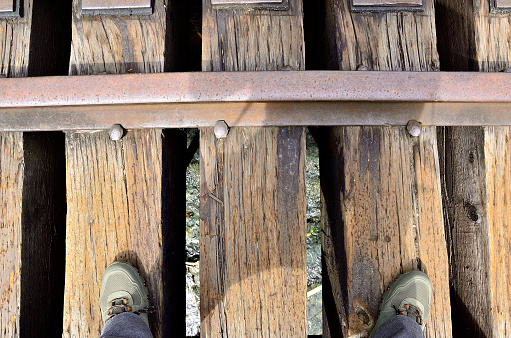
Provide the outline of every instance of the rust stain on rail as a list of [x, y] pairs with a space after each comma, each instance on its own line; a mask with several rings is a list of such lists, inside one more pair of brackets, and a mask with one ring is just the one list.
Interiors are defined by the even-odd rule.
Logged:
[[511, 73], [456, 73], [364, 72], [343, 72], [335, 71], [287, 72], [178, 73], [51, 77], [0, 79], [0, 131], [107, 129], [113, 124], [121, 124], [126, 128], [173, 128], [213, 126], [218, 120], [225, 120], [229, 126], [302, 126], [343, 125], [406, 125], [409, 120], [417, 120], [426, 125], [469, 126], [486, 125], [511, 125]]
[[217, 102], [335, 101], [356, 101], [465, 102], [511, 102], [511, 74], [502, 73], [377, 72], [309, 71], [305, 72], [230, 72], [139, 74], [23, 78], [9, 79], [0, 79], [0, 107], [72, 106], [85, 105], [182, 103]]

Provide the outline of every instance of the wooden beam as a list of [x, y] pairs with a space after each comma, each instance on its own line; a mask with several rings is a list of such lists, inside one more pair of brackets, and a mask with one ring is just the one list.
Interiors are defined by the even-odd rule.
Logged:
[[[186, 146], [186, 135], [179, 131], [163, 131], [159, 129], [129, 130], [121, 141], [115, 142], [109, 139], [108, 132], [70, 132], [66, 134], [67, 186], [68, 212], [67, 216], [66, 279], [64, 310], [64, 336], [98, 336], [103, 326], [98, 299], [104, 269], [114, 261], [126, 261], [136, 266], [147, 283], [151, 304], [158, 308], [157, 313], [149, 316], [150, 326], [155, 337], [167, 336], [171, 333], [184, 336], [185, 329], [184, 270], [184, 190], [185, 172], [179, 160]], [[154, 4], [154, 13], [149, 16], [88, 16], [80, 14], [80, 0], [74, 0], [73, 5], [73, 31], [70, 74], [132, 73], [163, 72], [165, 68], [165, 44], [168, 25], [166, 12], [171, 5], [165, 0], [157, 0]], [[176, 11], [172, 16], [180, 16]]]
[[[15, 336], [20, 329], [21, 267], [21, 244], [22, 232], [21, 225], [23, 177], [24, 173], [23, 160], [23, 133], [17, 132], [15, 133], [1, 133], [0, 138], [0, 166], [2, 186], [0, 197], [3, 212], [0, 215], [0, 256], [2, 263], [0, 278], [0, 332], [5, 336]], [[16, 77], [27, 75], [29, 49], [22, 42], [30, 40], [31, 9], [32, 1], [26, 1], [24, 5], [28, 5], [25, 16], [22, 20], [6, 20], [0, 21], [0, 45], [13, 47], [0, 49], [1, 59], [1, 74], [5, 76]]]
[[[451, 335], [448, 269], [439, 178], [439, 164], [435, 128], [425, 127], [418, 138], [412, 138], [403, 127], [337, 127], [318, 130], [324, 222], [323, 226], [324, 274], [323, 300], [324, 304], [324, 335], [328, 337], [366, 335], [370, 333], [379, 315], [378, 308], [382, 294], [388, 286], [399, 274], [414, 269], [421, 269], [429, 275], [434, 291], [431, 311], [425, 331], [427, 337]], [[439, 69], [434, 20], [433, 0], [424, 1], [424, 13], [390, 13], [360, 14], [350, 12], [349, 0], [328, 0], [326, 16], [332, 18], [335, 29], [329, 30], [330, 62], [330, 67], [345, 70], [363, 69], [367, 70], [434, 71]]]
[[[511, 160], [509, 153], [510, 127], [448, 127], [441, 130], [442, 141], [443, 183], [445, 187], [445, 216], [449, 241], [449, 250], [454, 333], [461, 336], [466, 335], [485, 337], [509, 336], [511, 332], [508, 324], [511, 320], [511, 302], [509, 298], [511, 275], [508, 270], [510, 263], [509, 252], [511, 248], [509, 230], [509, 193], [511, 186], [509, 175]], [[502, 71], [511, 66], [511, 56], [509, 36], [511, 31], [510, 14], [491, 14], [489, 1], [460, 0], [456, 1], [440, 0], [439, 5], [439, 30], [452, 33], [439, 36], [439, 50], [442, 60], [446, 60], [444, 70], [464, 70], [492, 72]]]
[[[3, 212], [0, 215], [0, 258], [2, 262], [0, 270], [0, 333], [4, 336], [36, 336], [47, 337], [60, 335], [62, 331], [62, 317], [53, 315], [62, 311], [64, 260], [63, 254], [65, 234], [65, 193], [62, 179], [64, 166], [63, 134], [59, 133], [0, 133], [0, 167], [2, 187], [0, 197]], [[65, 55], [67, 35], [71, 31], [63, 28], [70, 12], [65, 4], [53, 10], [53, 14], [49, 15], [46, 9], [56, 3], [43, 0], [36, 3], [26, 0], [22, 2], [22, 17], [0, 21], [0, 73], [5, 77], [23, 77], [35, 75], [61, 75], [57, 68], [70, 60]], [[57, 45], [39, 43], [41, 35]], [[45, 309], [41, 313], [33, 309]]]
[[[302, 127], [280, 128], [241, 128], [232, 128], [225, 139], [216, 139], [212, 128], [201, 128], [201, 239], [201, 336], [208, 337], [270, 337], [277, 336], [302, 337], [306, 335], [306, 324], [305, 187], [305, 133]], [[304, 69], [304, 50], [301, 0], [290, 1], [290, 11], [215, 10], [207, 0], [203, 4], [203, 71], [250, 71], [259, 70]]]
[[0, 169], [2, 180], [2, 187], [0, 197], [3, 211], [0, 216], [1, 225], [0, 230], [0, 255], [2, 263], [0, 278], [1, 291], [0, 306], [0, 332], [6, 336], [15, 336], [20, 329], [20, 291], [21, 277], [20, 273], [21, 265], [21, 217], [22, 207], [20, 203], [22, 199], [23, 165], [23, 142], [22, 133], [1, 133], [0, 138]]
[[352, 13], [349, 6], [349, 0], [327, 0], [327, 20], [333, 20], [327, 29], [328, 43], [331, 49], [325, 52], [331, 55], [329, 62], [329, 69], [352, 70], [362, 69], [388, 71], [434, 71], [439, 70], [438, 54], [436, 48], [436, 30], [435, 26], [433, 2], [425, 0], [423, 13]]

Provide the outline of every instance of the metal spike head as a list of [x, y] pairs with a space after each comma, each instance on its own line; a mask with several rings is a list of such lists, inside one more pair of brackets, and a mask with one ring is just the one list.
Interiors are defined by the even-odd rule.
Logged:
[[214, 127], [214, 133], [217, 138], [220, 139], [227, 137], [227, 136], [229, 132], [229, 128], [225, 121], [224, 120], [221, 120], [217, 121]]
[[422, 124], [419, 122], [415, 120], [410, 120], [407, 125], [407, 127], [406, 127], [410, 135], [414, 137], [418, 137], [421, 133], [422, 128]]
[[110, 128], [109, 133], [109, 135], [111, 140], [116, 141], [121, 140], [124, 135], [125, 130], [124, 129], [121, 124], [115, 124]]

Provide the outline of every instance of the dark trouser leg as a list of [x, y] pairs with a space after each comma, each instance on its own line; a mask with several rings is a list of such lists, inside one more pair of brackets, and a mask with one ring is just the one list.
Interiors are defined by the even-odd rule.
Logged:
[[406, 316], [402, 315], [397, 315], [389, 320], [379, 328], [379, 330], [371, 337], [374, 338], [422, 338], [423, 336], [421, 328], [414, 320]]
[[143, 320], [137, 315], [132, 313], [126, 312], [115, 316], [107, 321], [104, 326], [102, 331], [101, 338], [115, 337], [130, 338], [154, 338], [149, 328]]

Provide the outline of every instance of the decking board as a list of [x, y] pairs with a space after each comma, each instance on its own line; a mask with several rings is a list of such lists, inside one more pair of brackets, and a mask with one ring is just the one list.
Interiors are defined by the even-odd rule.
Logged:
[[[2, 260], [2, 267], [0, 275], [1, 296], [0, 301], [0, 333], [5, 336], [14, 336], [19, 333], [21, 275], [21, 240], [22, 234], [21, 224], [23, 176], [24, 172], [23, 161], [23, 132], [15, 133], [1, 133], [0, 140], [2, 146], [0, 150], [0, 163], [2, 190], [0, 203], [2, 204], [0, 243], [0, 253]], [[30, 41], [31, 15], [32, 1], [26, 1], [26, 16], [21, 20], [0, 20], [0, 46], [4, 46], [0, 51], [0, 73], [6, 77], [18, 77], [27, 76], [29, 52], [28, 45], [24, 45], [22, 41]]]
[[[201, 292], [201, 336], [208, 337], [246, 336], [263, 337], [302, 337], [306, 335], [306, 264], [305, 247], [305, 139], [304, 128], [232, 128], [225, 139], [216, 140], [212, 128], [201, 128]], [[203, 1], [203, 50], [202, 67], [204, 71], [245, 71], [289, 69], [304, 70], [304, 50], [301, 0], [290, 1], [290, 11], [214, 10], [209, 1]]]
[[[106, 131], [95, 133], [67, 133], [66, 138], [67, 196], [68, 202], [66, 264], [66, 280], [64, 318], [64, 333], [73, 336], [93, 336], [99, 334], [103, 326], [99, 304], [99, 295], [103, 272], [110, 263], [117, 260], [129, 262], [138, 268], [144, 278], [150, 291], [150, 301], [157, 306], [162, 306], [163, 291], [162, 270], [161, 195], [162, 163], [161, 154], [161, 130], [139, 131], [129, 132], [122, 141], [115, 142], [111, 141]], [[160, 329], [160, 316], [157, 315], [152, 327], [157, 336]]]
[[[511, 280], [508, 270], [509, 266], [509, 200], [508, 195], [511, 188], [508, 175], [511, 164], [509, 154], [509, 139], [511, 127], [445, 127], [439, 132], [443, 139], [440, 150], [443, 161], [443, 176], [446, 231], [449, 239], [450, 272], [454, 330], [455, 334], [482, 337], [503, 337], [511, 334], [508, 324], [511, 320], [511, 303], [509, 299], [509, 287]], [[511, 56], [509, 36], [511, 31], [511, 13], [490, 13], [489, 1], [456, 0], [452, 1], [440, 0], [438, 29], [453, 32], [439, 37], [439, 50], [442, 62], [442, 70], [500, 72], [511, 66]]]
[[[317, 129], [320, 151], [320, 166], [322, 183], [324, 274], [326, 281], [323, 295], [324, 309], [324, 336], [368, 336], [378, 317], [381, 296], [388, 286], [399, 274], [414, 269], [420, 269], [428, 273], [434, 289], [432, 308], [425, 331], [426, 337], [451, 336], [448, 264], [444, 232], [440, 183], [440, 171], [435, 128], [425, 127], [418, 138], [411, 137], [404, 127], [336, 127]], [[327, 53], [330, 57], [328, 62], [331, 69], [351, 70], [434, 71], [439, 69], [439, 58], [436, 49], [436, 36], [433, 1], [424, 1], [424, 13], [351, 13], [348, 0], [328, 0], [327, 5]]]
[[0, 169], [2, 189], [0, 191], [0, 200], [2, 211], [0, 215], [0, 258], [2, 262], [0, 273], [0, 333], [6, 337], [16, 336], [19, 332], [20, 309], [21, 259], [21, 232], [22, 192], [24, 168], [23, 163], [23, 133], [1, 133], [0, 138]]
[[[66, 282], [64, 308], [64, 336], [99, 336], [103, 326], [99, 305], [99, 299], [102, 276], [106, 267], [115, 260], [131, 262], [146, 280], [151, 304], [159, 310], [149, 316], [151, 330], [156, 337], [185, 333], [184, 273], [181, 278], [177, 275], [184, 262], [184, 199], [185, 169], [179, 160], [186, 146], [186, 133], [157, 129], [127, 130], [123, 140], [111, 141], [107, 131], [66, 132], [67, 190], [68, 207], [66, 253]], [[171, 68], [166, 53], [177, 46], [164, 44], [172, 40], [167, 29], [171, 24], [166, 21], [169, 3], [165, 0], [155, 0], [153, 14], [145, 16], [89, 16], [80, 14], [80, 0], [74, 0], [73, 5], [73, 35], [69, 73], [73, 75], [160, 72]], [[180, 12], [173, 12], [172, 16], [179, 16]]]

